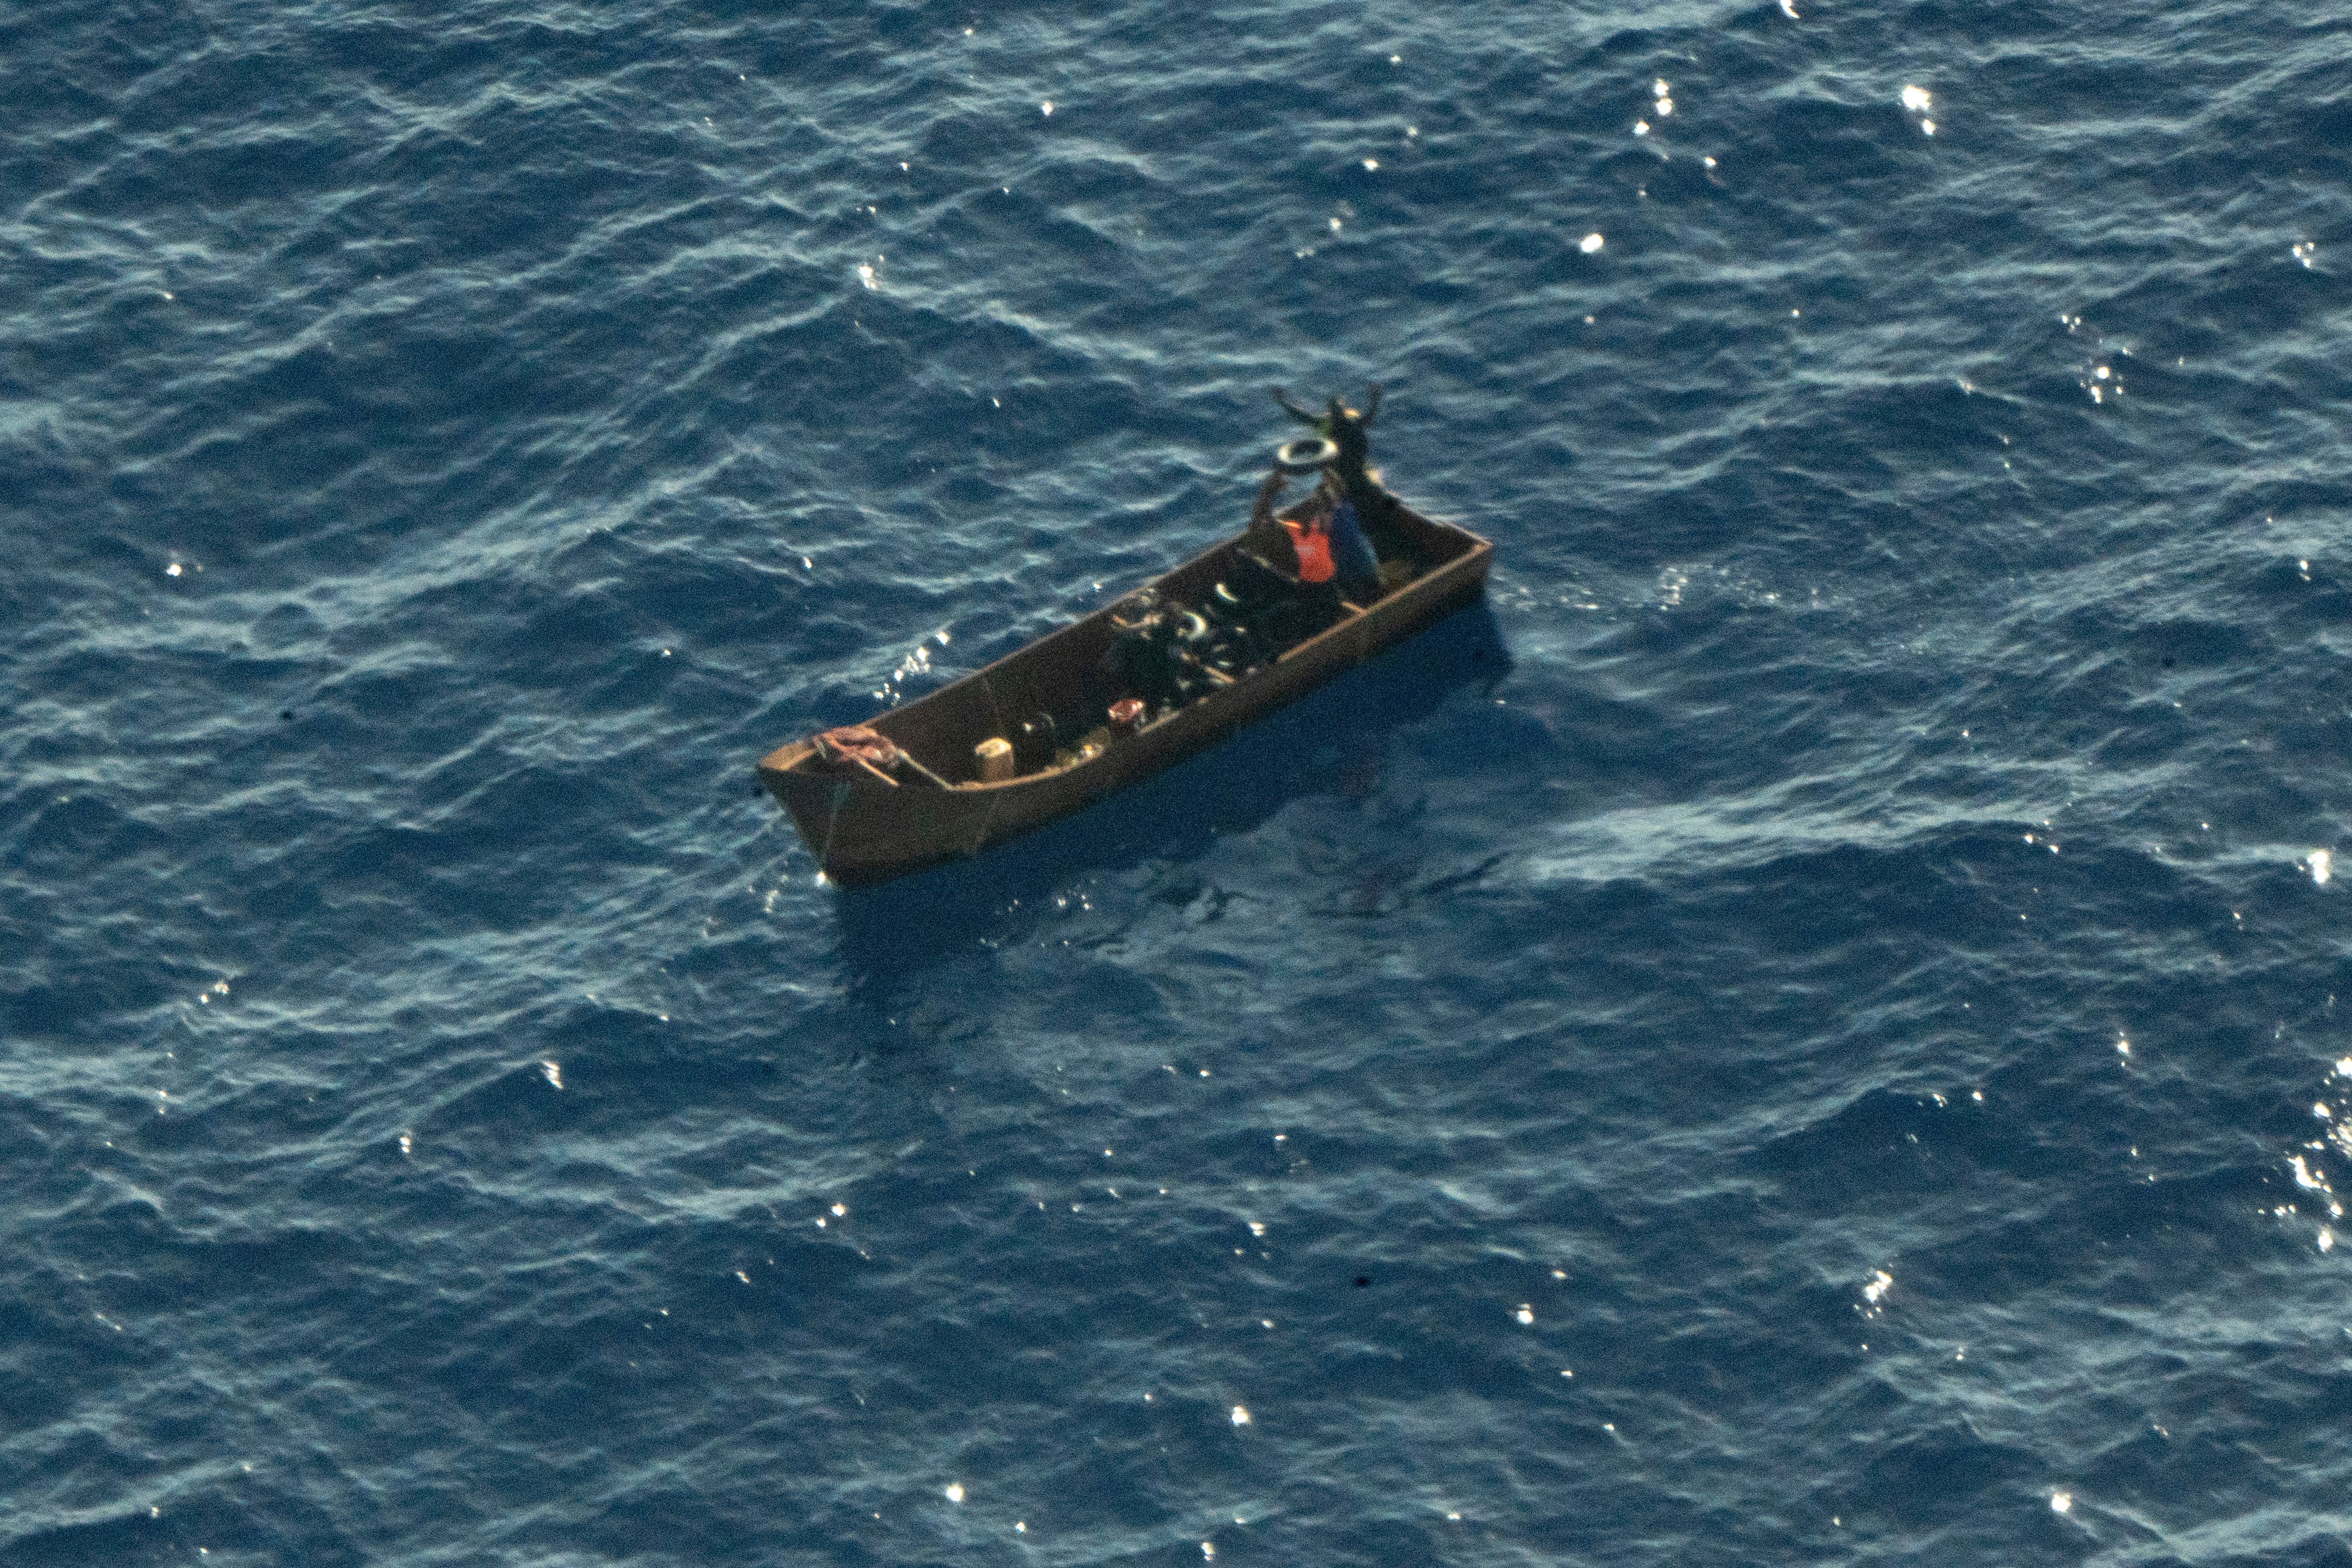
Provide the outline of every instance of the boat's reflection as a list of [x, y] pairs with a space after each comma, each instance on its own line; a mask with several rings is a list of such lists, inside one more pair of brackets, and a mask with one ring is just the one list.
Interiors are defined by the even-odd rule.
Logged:
[[873, 888], [842, 893], [837, 903], [843, 959], [853, 990], [886, 984], [989, 941], [1016, 941], [1061, 892], [1091, 873], [1151, 862], [1179, 865], [1201, 856], [1218, 837], [1250, 831], [1291, 801], [1311, 794], [1348, 790], [1351, 780], [1376, 769], [1392, 732], [1431, 716], [1457, 688], [1499, 682], [1511, 664], [1490, 608], [1483, 600], [1168, 771], [1079, 812], [982, 853]]

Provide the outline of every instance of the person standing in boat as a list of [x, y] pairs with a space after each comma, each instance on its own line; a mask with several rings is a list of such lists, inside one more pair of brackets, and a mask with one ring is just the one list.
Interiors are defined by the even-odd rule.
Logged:
[[1325, 414], [1317, 416], [1291, 402], [1284, 387], [1271, 389], [1277, 404], [1291, 417], [1333, 443], [1339, 454], [1328, 468], [1337, 477], [1341, 495], [1373, 547], [1376, 560], [1412, 559], [1410, 544], [1394, 522], [1395, 503], [1369, 469], [1369, 428], [1378, 414], [1383, 390], [1380, 383], [1370, 384], [1365, 408], [1360, 411], [1332, 396]]

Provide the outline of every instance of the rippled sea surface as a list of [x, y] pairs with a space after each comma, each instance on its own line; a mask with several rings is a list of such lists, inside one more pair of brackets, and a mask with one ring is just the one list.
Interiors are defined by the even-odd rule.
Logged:
[[[0, 1558], [12, 1564], [1948, 1563], [2352, 1563], [2352, 990], [2346, 920], [2352, 630], [2352, 16], [2282, 0], [1473, 5], [614, 4], [32, 0], [0, 9]], [[934, 689], [1235, 530], [1281, 420], [1267, 386], [1314, 398], [1385, 382], [1375, 457], [1402, 496], [1496, 542], [1486, 602], [1148, 786], [981, 859], [862, 894], [828, 886], [751, 772], [765, 749]]]

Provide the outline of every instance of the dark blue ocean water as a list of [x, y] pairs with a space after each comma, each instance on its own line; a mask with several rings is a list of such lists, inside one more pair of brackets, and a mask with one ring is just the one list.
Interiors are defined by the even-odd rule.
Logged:
[[[10, 1564], [768, 1564], [2336, 1563], [2352, 1561], [2352, 1277], [2334, 1188], [2351, 1180], [2352, 954], [2343, 916], [2352, 695], [2352, 16], [2331, 5], [1858, 0], [1600, 5], [625, 4], [30, 0], [0, 7], [0, 1559]], [[1202, 760], [982, 860], [861, 895], [826, 886], [751, 769], [767, 748], [934, 688], [1234, 530], [1281, 420], [1265, 388], [1316, 398], [1381, 380], [1388, 482], [1498, 544], [1488, 601]]]

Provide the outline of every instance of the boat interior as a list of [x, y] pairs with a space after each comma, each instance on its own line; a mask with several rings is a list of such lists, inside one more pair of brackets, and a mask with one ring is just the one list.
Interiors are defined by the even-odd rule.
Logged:
[[[920, 699], [872, 719], [868, 724], [950, 788], [988, 789], [1087, 761], [1111, 738], [1107, 710], [1123, 695], [1109, 668], [1116, 602]], [[1400, 505], [1392, 521], [1412, 549], [1409, 562], [1383, 561], [1384, 598], [1476, 549], [1475, 537], [1425, 518]], [[1210, 594], [1217, 583], [1244, 568], [1236, 538], [1179, 567], [1152, 584], [1167, 605], [1192, 605]], [[975, 747], [996, 737], [1012, 746], [1010, 776], [983, 780]], [[1372, 607], [1346, 604], [1340, 621], [1278, 656], [1291, 658], [1303, 648], [1338, 632]], [[797, 768], [819, 767], [813, 747], [792, 764]]]

